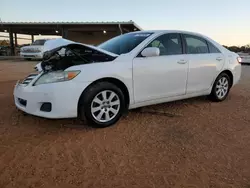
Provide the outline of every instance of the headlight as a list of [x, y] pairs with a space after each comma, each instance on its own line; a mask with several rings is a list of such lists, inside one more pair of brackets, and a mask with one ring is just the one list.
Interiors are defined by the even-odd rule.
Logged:
[[80, 72], [81, 71], [54, 71], [56, 72], [51, 72], [43, 74], [35, 83], [35, 85], [45, 84], [50, 83], [61, 82], [71, 80], [77, 76]]

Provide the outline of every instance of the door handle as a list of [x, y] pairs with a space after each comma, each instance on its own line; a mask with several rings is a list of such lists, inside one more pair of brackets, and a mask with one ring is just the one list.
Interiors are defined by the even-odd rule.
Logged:
[[176, 63], [180, 64], [184, 64], [188, 62], [185, 60], [180, 60]]
[[224, 59], [221, 57], [217, 57], [216, 60], [218, 61], [222, 61]]

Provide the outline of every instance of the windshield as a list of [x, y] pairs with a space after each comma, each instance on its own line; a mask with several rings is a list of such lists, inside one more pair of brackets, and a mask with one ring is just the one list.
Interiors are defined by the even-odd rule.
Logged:
[[121, 54], [128, 53], [131, 51], [143, 41], [151, 35], [153, 33], [148, 33], [145, 32], [141, 33], [129, 33], [122, 35], [118, 36], [107, 41], [99, 45], [98, 47], [105, 50], [119, 55]]
[[45, 40], [38, 40], [34, 41], [31, 45], [45, 45], [43, 44], [47, 41]]

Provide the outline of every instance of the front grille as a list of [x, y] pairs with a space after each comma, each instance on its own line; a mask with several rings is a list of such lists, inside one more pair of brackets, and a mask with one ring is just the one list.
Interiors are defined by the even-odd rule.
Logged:
[[23, 57], [37, 57], [34, 55], [23, 55]]
[[31, 74], [22, 81], [19, 83], [26, 85], [27, 85], [35, 78], [37, 78], [35, 77], [39, 74], [34, 73], [32, 74]]
[[34, 53], [39, 52], [37, 49], [31, 48], [27, 48], [29, 49], [23, 49], [22, 52]]

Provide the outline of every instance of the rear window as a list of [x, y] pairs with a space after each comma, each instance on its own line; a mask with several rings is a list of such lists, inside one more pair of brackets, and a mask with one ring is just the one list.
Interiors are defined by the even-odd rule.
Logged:
[[107, 41], [99, 45], [98, 47], [105, 50], [119, 55], [122, 54], [128, 53], [131, 51], [143, 41], [151, 35], [153, 33], [145, 32], [137, 32], [133, 33], [129, 33], [122, 35], [118, 36]]
[[47, 41], [45, 40], [38, 40], [34, 41], [31, 45], [45, 45], [43, 44]]
[[207, 41], [210, 54], [211, 53], [221, 53], [220, 50], [208, 41]]

